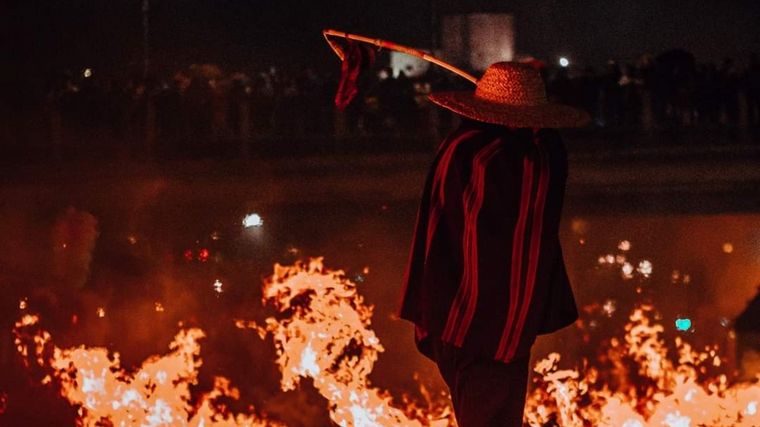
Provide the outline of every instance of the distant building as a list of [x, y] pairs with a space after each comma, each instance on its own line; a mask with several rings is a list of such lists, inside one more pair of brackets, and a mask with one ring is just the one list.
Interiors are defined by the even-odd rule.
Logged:
[[736, 333], [737, 359], [741, 372], [742, 379], [747, 380], [754, 379], [760, 372], [760, 286], [758, 292], [754, 299], [750, 302], [745, 310], [735, 319], [734, 328]]
[[429, 62], [417, 57], [400, 52], [392, 51], [390, 54], [390, 66], [392, 69], [394, 77], [398, 77], [402, 71], [407, 77], [418, 77], [424, 74], [429, 68], [431, 64]]
[[502, 13], [471, 13], [461, 14], [445, 15], [441, 17], [441, 36], [440, 40], [441, 56], [446, 60], [459, 66], [482, 72], [492, 63], [502, 61], [511, 61], [515, 55], [515, 40], [514, 19], [512, 14]]

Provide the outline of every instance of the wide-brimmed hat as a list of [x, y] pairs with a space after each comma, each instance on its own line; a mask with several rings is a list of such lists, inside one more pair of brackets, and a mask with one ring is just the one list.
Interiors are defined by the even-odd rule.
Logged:
[[550, 128], [582, 127], [589, 123], [590, 117], [585, 111], [566, 105], [548, 103], [544, 83], [538, 71], [529, 65], [513, 62], [498, 62], [488, 67], [484, 74], [478, 81], [474, 92], [464, 91], [438, 92], [430, 94], [429, 98], [432, 102], [463, 116], [474, 120], [511, 127]]

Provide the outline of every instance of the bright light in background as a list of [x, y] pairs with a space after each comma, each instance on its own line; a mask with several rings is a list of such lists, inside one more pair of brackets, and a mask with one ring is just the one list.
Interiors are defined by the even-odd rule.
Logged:
[[609, 299], [607, 300], [606, 300], [602, 308], [607, 317], [611, 317], [614, 313], [616, 310], [616, 303], [613, 299]]
[[653, 267], [651, 262], [647, 260], [642, 260], [639, 264], [637, 270], [637, 271], [645, 277], [649, 277], [652, 273]]
[[632, 264], [628, 262], [626, 262], [622, 265], [621, 270], [622, 274], [625, 279], [629, 279], [633, 278], [633, 276], [634, 268]]
[[390, 65], [393, 71], [394, 77], [398, 77], [401, 71], [403, 71], [407, 77], [418, 77], [424, 74], [428, 69], [430, 65], [430, 62], [401, 52], [390, 52]]
[[559, 60], [559, 65], [562, 67], [568, 67], [570, 63], [568, 59], [565, 57], [560, 57]]
[[675, 322], [676, 329], [680, 331], [686, 331], [690, 330], [692, 326], [692, 322], [691, 319], [687, 318], [677, 318]]
[[729, 254], [733, 252], [734, 248], [732, 243], [727, 242], [723, 244], [722, 249], [724, 253]]
[[219, 294], [223, 292], [222, 286], [223, 288], [223, 284], [220, 280], [216, 279], [213, 285], [214, 289], [215, 292]]
[[198, 260], [202, 262], [207, 262], [209, 258], [210, 254], [209, 250], [205, 248], [202, 248], [198, 253]]
[[86, 78], [90, 78], [92, 75], [92, 69], [90, 68], [85, 68], [83, 72], [83, 77]]
[[245, 228], [257, 227], [261, 227], [263, 224], [263, 219], [258, 213], [252, 213], [245, 216], [243, 220], [243, 224]]

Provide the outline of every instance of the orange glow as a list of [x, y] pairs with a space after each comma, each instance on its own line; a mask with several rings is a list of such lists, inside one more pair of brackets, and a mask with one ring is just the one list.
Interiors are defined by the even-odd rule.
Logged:
[[[640, 304], [629, 317], [624, 336], [607, 339], [600, 358], [570, 369], [560, 368], [561, 354], [551, 353], [533, 367], [535, 375], [526, 404], [525, 421], [532, 427], [551, 425], [578, 427], [590, 425], [614, 427], [760, 426], [760, 375], [751, 382], [735, 382], [719, 371], [725, 364], [716, 345], [697, 350], [678, 336], [670, 346], [663, 337], [664, 327], [656, 318], [653, 306]], [[425, 403], [393, 398], [390, 392], [374, 387], [368, 379], [383, 347], [371, 327], [372, 307], [366, 305], [355, 284], [341, 271], [330, 271], [323, 266], [321, 258], [291, 266], [275, 265], [275, 271], [263, 287], [263, 302], [276, 310], [278, 314], [261, 322], [237, 320], [236, 327], [255, 330], [261, 338], [271, 337], [277, 356], [275, 362], [281, 373], [280, 389], [287, 391], [298, 388], [302, 379], [308, 379], [325, 399], [333, 422], [342, 426], [420, 426], [443, 427], [455, 425], [448, 398], [422, 390]], [[149, 357], [137, 370], [127, 371], [120, 366], [119, 355], [102, 348], [55, 348], [50, 334], [40, 328], [38, 316], [26, 314], [14, 325], [15, 345], [27, 367], [39, 366], [51, 373], [41, 381], [45, 384], [60, 384], [62, 396], [79, 409], [80, 424], [89, 426], [106, 419], [115, 425], [272, 426], [281, 424], [250, 414], [232, 415], [220, 409], [215, 400], [222, 398], [237, 400], [241, 397], [228, 379], [217, 377], [212, 391], [192, 400], [189, 386], [196, 384], [201, 363], [199, 341], [205, 334], [196, 328], [179, 330], [166, 355]], [[607, 300], [601, 308], [610, 316], [616, 310], [615, 301]]]
[[125, 371], [120, 365], [118, 353], [110, 353], [106, 348], [86, 348], [82, 346], [76, 348], [64, 349], [53, 346], [49, 332], [39, 329], [39, 317], [27, 315], [17, 322], [14, 331], [17, 348], [27, 364], [29, 359], [34, 359], [39, 366], [48, 368], [52, 373], [43, 379], [44, 384], [50, 383], [51, 377], [57, 379], [61, 388], [59, 393], [72, 404], [80, 408], [78, 412], [80, 425], [87, 426], [103, 425], [103, 421], [110, 421], [110, 425], [133, 426], [250, 426], [281, 426], [281, 424], [248, 414], [230, 414], [215, 402], [220, 398], [239, 399], [239, 393], [226, 378], [216, 377], [213, 390], [200, 396], [195, 405], [191, 405], [190, 385], [197, 384], [199, 369], [201, 365], [199, 340], [205, 336], [200, 329], [181, 330], [170, 344], [168, 355], [149, 357], [138, 370], [131, 372]]
[[255, 329], [262, 337], [271, 336], [278, 355], [276, 362], [282, 374], [281, 387], [283, 391], [294, 390], [302, 378], [310, 378], [319, 393], [327, 399], [331, 418], [335, 424], [346, 426], [429, 426], [443, 427], [449, 425], [451, 411], [445, 403], [432, 404], [424, 411], [411, 403], [402, 408], [392, 407], [390, 394], [371, 385], [368, 379], [380, 352], [385, 351], [370, 326], [373, 309], [365, 304], [354, 283], [347, 279], [343, 271], [330, 271], [324, 268], [320, 257], [307, 264], [298, 263], [292, 266], [275, 265], [275, 273], [264, 286], [264, 302], [272, 305], [281, 313], [293, 313], [283, 319], [268, 318], [263, 327], [250, 322], [239, 321], [237, 326]]
[[[715, 427], [726, 426], [760, 426], [760, 415], [756, 410], [760, 397], [760, 383], [742, 383], [730, 385], [725, 374], [712, 378], [703, 378], [708, 366], [719, 367], [722, 363], [714, 348], [699, 352], [678, 337], [675, 342], [677, 354], [671, 356], [662, 338], [663, 326], [649, 320], [654, 308], [645, 305], [635, 310], [626, 326], [626, 335], [623, 341], [613, 338], [606, 356], [613, 366], [607, 372], [591, 366], [581, 369], [559, 370], [560, 355], [554, 352], [536, 365], [534, 371], [540, 375], [537, 385], [529, 397], [526, 409], [526, 419], [532, 427], [544, 426], [551, 419], [556, 418], [562, 426], [582, 426], [589, 422], [596, 426], [653, 427], [657, 426], [680, 427], [707, 425]], [[614, 387], [609, 382], [602, 381], [602, 377], [608, 377], [618, 385]]]

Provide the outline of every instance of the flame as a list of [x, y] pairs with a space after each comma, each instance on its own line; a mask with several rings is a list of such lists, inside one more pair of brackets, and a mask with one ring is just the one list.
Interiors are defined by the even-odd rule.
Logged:
[[601, 374], [597, 368], [587, 367], [582, 375], [578, 369], [559, 370], [560, 355], [554, 352], [537, 364], [534, 370], [540, 376], [526, 406], [526, 421], [534, 427], [556, 421], [562, 426], [583, 426], [590, 422], [596, 426], [644, 427], [648, 426], [685, 427], [689, 426], [738, 427], [760, 426], [760, 416], [757, 412], [757, 403], [760, 399], [760, 382], [729, 385], [726, 375], [700, 381], [700, 374], [706, 372], [706, 365], [721, 366], [721, 361], [714, 347], [698, 352], [680, 338], [676, 339], [677, 360], [673, 361], [668, 355], [668, 349], [662, 337], [663, 326], [650, 321], [653, 306], [643, 305], [632, 312], [626, 327], [626, 334], [623, 342], [613, 338], [608, 356], [613, 365], [609, 372], [618, 377], [613, 380], [620, 386], [612, 391], [610, 381], [600, 381]]
[[282, 424], [246, 414], [230, 415], [223, 406], [216, 403], [220, 397], [239, 399], [239, 393], [226, 378], [216, 377], [213, 390], [201, 395], [196, 405], [191, 405], [190, 385], [197, 384], [198, 370], [201, 365], [199, 341], [205, 334], [199, 329], [180, 330], [170, 345], [168, 355], [149, 357], [139, 369], [131, 373], [121, 369], [118, 353], [110, 353], [104, 348], [87, 348], [83, 346], [64, 350], [53, 345], [50, 334], [43, 330], [30, 334], [32, 328], [39, 328], [39, 317], [25, 314], [16, 324], [14, 331], [18, 351], [25, 357], [32, 356], [39, 367], [48, 368], [52, 372], [43, 379], [43, 383], [50, 383], [53, 379], [60, 387], [60, 394], [78, 409], [80, 425], [87, 426], [103, 425], [105, 420], [116, 426], [226, 426], [278, 426]]
[[[698, 351], [679, 337], [669, 346], [663, 337], [664, 327], [655, 321], [653, 305], [640, 305], [630, 314], [624, 336], [609, 338], [597, 362], [584, 361], [579, 368], [560, 369], [561, 354], [552, 353], [535, 364], [535, 379], [526, 403], [525, 420], [532, 427], [559, 425], [564, 427], [599, 426], [631, 427], [760, 426], [760, 374], [754, 382], [732, 383], [725, 374], [708, 376], [724, 364], [716, 345]], [[238, 320], [237, 327], [256, 330], [262, 338], [271, 337], [277, 353], [276, 363], [281, 371], [281, 387], [284, 391], [296, 389], [304, 378], [311, 379], [318, 392], [326, 399], [332, 421], [342, 427], [407, 426], [455, 426], [449, 401], [420, 388], [426, 404], [393, 398], [389, 392], [373, 386], [368, 378], [383, 348], [371, 327], [372, 307], [366, 305], [355, 284], [341, 271], [329, 271], [320, 258], [290, 266], [275, 265], [274, 273], [263, 287], [263, 303], [273, 306], [278, 314], [265, 320], [263, 326], [254, 321]], [[201, 363], [198, 342], [204, 335], [200, 329], [182, 329], [169, 346], [169, 354], [148, 358], [136, 372], [122, 370], [118, 355], [101, 348], [56, 348], [49, 333], [39, 328], [39, 317], [26, 313], [15, 323], [15, 344], [27, 367], [50, 371], [41, 382], [60, 386], [61, 394], [79, 409], [81, 425], [94, 426], [106, 419], [119, 426], [272, 426], [280, 424], [251, 414], [229, 414], [218, 398], [239, 399], [239, 393], [226, 378], [216, 378], [213, 390], [191, 400], [190, 385], [196, 384]], [[609, 315], [616, 309], [614, 300], [608, 300], [601, 309]], [[0, 393], [0, 414], [5, 400]]]
[[422, 411], [408, 401], [403, 409], [392, 406], [390, 394], [371, 385], [368, 377], [383, 347], [371, 327], [372, 308], [365, 304], [354, 283], [347, 279], [343, 271], [329, 271], [323, 267], [322, 258], [317, 258], [307, 264], [299, 263], [292, 266], [276, 265], [274, 274], [264, 286], [264, 303], [274, 305], [282, 318], [269, 317], [264, 328], [249, 322], [239, 322], [239, 327], [249, 327], [257, 329], [262, 338], [271, 335], [278, 354], [277, 363], [281, 372], [281, 387], [283, 391], [295, 389], [302, 378], [310, 378], [321, 395], [327, 399], [331, 418], [337, 425], [362, 427], [379, 426], [417, 426], [428, 425], [442, 427], [448, 425], [451, 411], [444, 404], [430, 411]]

